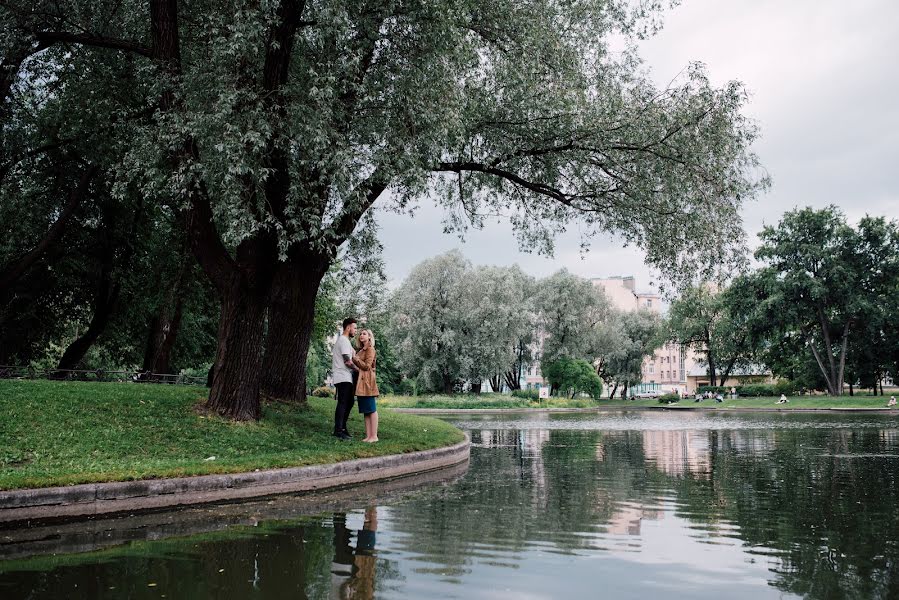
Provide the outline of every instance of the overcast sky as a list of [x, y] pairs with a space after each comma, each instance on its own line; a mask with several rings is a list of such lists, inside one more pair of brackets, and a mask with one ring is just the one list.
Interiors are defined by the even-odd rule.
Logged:
[[[663, 86], [692, 61], [704, 62], [715, 85], [734, 79], [742, 81], [753, 95], [745, 113], [759, 123], [763, 136], [754, 148], [774, 182], [770, 191], [745, 207], [742, 216], [752, 244], [763, 224], [776, 224], [783, 212], [798, 206], [839, 206], [853, 222], [866, 214], [899, 217], [899, 0], [686, 0], [666, 14], [664, 30], [641, 45], [641, 53], [655, 81]], [[563, 267], [586, 277], [636, 274], [640, 288], [649, 288], [652, 277], [638, 249], [622, 248], [619, 240], [597, 238], [585, 258], [580, 255], [576, 231], [557, 238], [555, 257], [549, 258], [521, 252], [508, 224], [493, 222], [480, 231], [470, 231], [463, 240], [443, 233], [443, 211], [423, 202], [413, 219], [403, 215], [378, 214], [387, 272], [392, 287], [399, 283], [419, 261], [457, 247], [475, 264], [518, 264], [534, 276], [544, 276]]]

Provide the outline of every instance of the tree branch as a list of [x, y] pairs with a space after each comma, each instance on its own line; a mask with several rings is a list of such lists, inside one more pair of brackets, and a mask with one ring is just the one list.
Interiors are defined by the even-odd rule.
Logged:
[[383, 178], [377, 169], [360, 187], [359, 194], [353, 194], [352, 197], [358, 197], [364, 194], [364, 199], [356, 206], [352, 206], [352, 199], [346, 203], [341, 212], [334, 220], [325, 235], [328, 245], [327, 249], [331, 257], [336, 256], [339, 248], [350, 236], [361, 218], [371, 207], [377, 199], [389, 185], [389, 181]]
[[67, 201], [58, 217], [35, 247], [19, 259], [0, 271], [0, 289], [6, 289], [14, 283], [32, 266], [39, 260], [52, 244], [58, 241], [63, 234], [69, 220], [86, 195], [91, 180], [98, 171], [97, 165], [91, 165], [84, 173], [76, 186], [70, 193]]
[[80, 34], [62, 31], [38, 31], [33, 34], [39, 42], [47, 46], [57, 43], [72, 44], [119, 50], [151, 58], [153, 57], [152, 49], [132, 41], [95, 34], [88, 33]]

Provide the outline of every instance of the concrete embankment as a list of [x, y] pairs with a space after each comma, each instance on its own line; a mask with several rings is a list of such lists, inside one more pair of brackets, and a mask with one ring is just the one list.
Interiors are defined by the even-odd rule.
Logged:
[[345, 461], [339, 463], [229, 474], [105, 483], [97, 483], [58, 487], [0, 491], [0, 523], [8, 524], [27, 520], [64, 518], [139, 511], [282, 494], [337, 488], [390, 479], [440, 469], [465, 462], [469, 459], [470, 441], [466, 436], [465, 441], [447, 447], [422, 451]]

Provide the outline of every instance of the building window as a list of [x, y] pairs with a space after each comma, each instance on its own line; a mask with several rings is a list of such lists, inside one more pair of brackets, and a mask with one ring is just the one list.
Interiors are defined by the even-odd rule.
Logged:
[[651, 307], [652, 305], [652, 301], [651, 299], [647, 299], [646, 304], [647, 307]]
[[649, 366], [649, 371], [647, 371], [651, 374], [654, 374], [654, 363], [650, 363]]

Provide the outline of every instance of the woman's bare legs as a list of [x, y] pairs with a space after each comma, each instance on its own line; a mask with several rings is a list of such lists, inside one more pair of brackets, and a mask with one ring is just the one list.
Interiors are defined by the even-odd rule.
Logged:
[[366, 427], [367, 437], [363, 441], [370, 443], [379, 442], [377, 433], [378, 429], [378, 415], [376, 411], [366, 416]]
[[365, 438], [361, 441], [368, 442], [371, 437], [371, 416], [372, 415], [368, 414], [363, 415], [364, 419], [365, 433]]

